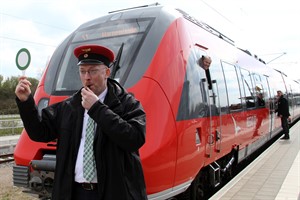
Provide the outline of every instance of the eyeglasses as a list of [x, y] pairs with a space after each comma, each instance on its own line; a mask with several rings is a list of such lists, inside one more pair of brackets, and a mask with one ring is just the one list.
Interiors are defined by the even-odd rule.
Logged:
[[100, 70], [101, 69], [93, 69], [91, 70], [86, 71], [84, 70], [79, 70], [79, 74], [82, 76], [86, 75], [87, 74], [91, 76], [93, 76], [97, 74]]

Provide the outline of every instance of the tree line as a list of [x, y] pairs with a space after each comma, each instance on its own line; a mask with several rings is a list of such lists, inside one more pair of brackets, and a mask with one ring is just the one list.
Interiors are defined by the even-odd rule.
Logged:
[[[0, 113], [1, 115], [14, 114], [19, 114], [15, 100], [16, 96], [15, 95], [15, 89], [18, 83], [19, 82], [18, 77], [14, 76], [4, 79], [4, 78], [1, 74], [0, 77]], [[38, 85], [39, 82], [40, 81], [34, 78], [28, 77], [28, 79], [32, 84], [31, 88], [32, 94], [34, 94]]]

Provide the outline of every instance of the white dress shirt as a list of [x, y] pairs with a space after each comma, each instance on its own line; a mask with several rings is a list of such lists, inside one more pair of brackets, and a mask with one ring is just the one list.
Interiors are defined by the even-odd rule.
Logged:
[[[75, 182], [82, 183], [88, 181], [84, 178], [83, 173], [83, 157], [85, 138], [86, 132], [86, 128], [88, 117], [88, 113], [87, 115], [88, 110], [85, 110], [83, 121], [83, 125], [81, 138], [80, 145], [78, 152], [75, 169]], [[102, 104], [104, 100], [107, 93], [107, 87], [98, 97], [101, 103], [102, 101]], [[93, 183], [97, 183], [97, 171], [96, 174], [94, 178], [91, 182]]]

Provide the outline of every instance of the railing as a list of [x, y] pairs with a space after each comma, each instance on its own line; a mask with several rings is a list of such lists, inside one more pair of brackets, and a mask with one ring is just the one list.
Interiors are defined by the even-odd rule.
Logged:
[[3, 115], [0, 115], [0, 136], [7, 135], [11, 135], [20, 134], [20, 129], [23, 128], [23, 124], [21, 119], [14, 117], [19, 117], [17, 116], [11, 117], [16, 119], [10, 119], [6, 116], [4, 119]]
[[3, 119], [7, 119], [16, 118], [20, 118], [20, 115], [18, 114], [14, 114], [4, 115], [0, 114], [0, 120]]
[[0, 129], [6, 129], [15, 128], [19, 128], [23, 127], [23, 124], [21, 119], [6, 119], [4, 120], [0, 120]]
[[[23, 127], [23, 124], [21, 120], [19, 115], [0, 115], [0, 137], [3, 136], [15, 135], [20, 134], [21, 131]], [[16, 145], [17, 140], [11, 140], [7, 141], [3, 140], [5, 141], [0, 141], [0, 164], [13, 161], [14, 160], [13, 155], [14, 149]]]

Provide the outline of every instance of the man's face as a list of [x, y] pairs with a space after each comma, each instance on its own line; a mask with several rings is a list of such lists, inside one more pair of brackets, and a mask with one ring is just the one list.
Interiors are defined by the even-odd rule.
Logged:
[[88, 65], [80, 65], [79, 68], [79, 72], [81, 81], [84, 87], [88, 87], [97, 95], [99, 95], [106, 89], [107, 85], [107, 78], [109, 77], [110, 73], [110, 69], [106, 66], [102, 64], [98, 65], [92, 65], [86, 64]]
[[211, 62], [211, 60], [207, 58], [204, 58], [203, 61], [203, 68], [205, 69], [209, 69]]
[[281, 92], [277, 92], [277, 96], [279, 97], [283, 94]]

